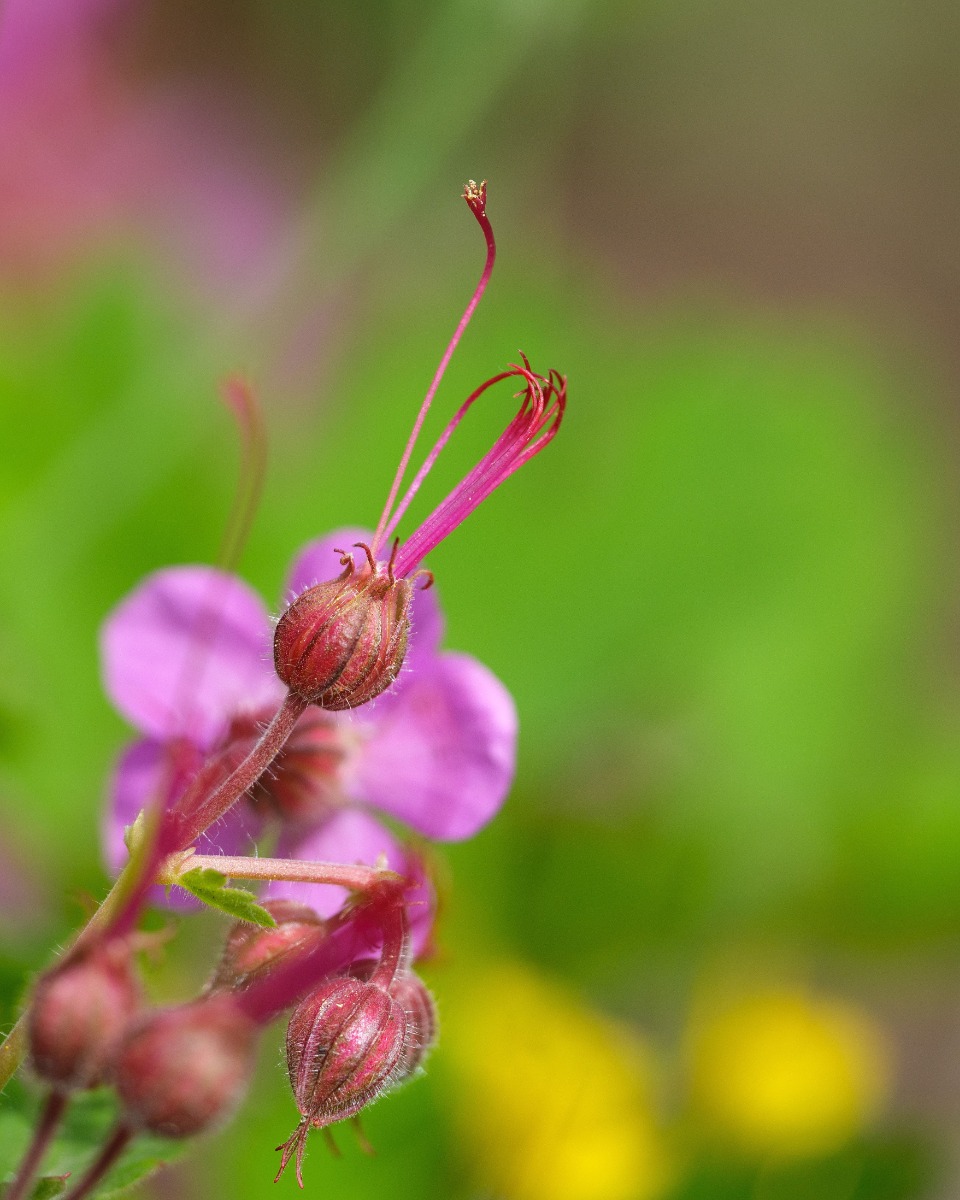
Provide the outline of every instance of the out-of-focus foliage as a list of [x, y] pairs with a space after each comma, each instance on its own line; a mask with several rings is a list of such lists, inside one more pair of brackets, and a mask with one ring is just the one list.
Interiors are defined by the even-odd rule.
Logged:
[[[74, 1182], [80, 1176], [116, 1122], [116, 1107], [112, 1095], [104, 1088], [79, 1096], [71, 1106], [45, 1160], [44, 1177], [37, 1181], [31, 1200], [46, 1200], [63, 1192], [72, 1175]], [[186, 1148], [184, 1144], [171, 1144], [169, 1140], [146, 1136], [135, 1142], [122, 1162], [107, 1175], [96, 1194], [104, 1200], [128, 1193], [133, 1185], [146, 1179], [180, 1156]], [[4, 1105], [0, 1118], [0, 1158], [4, 1163], [15, 1162], [26, 1146], [36, 1117], [37, 1101], [16, 1081], [4, 1092]]]

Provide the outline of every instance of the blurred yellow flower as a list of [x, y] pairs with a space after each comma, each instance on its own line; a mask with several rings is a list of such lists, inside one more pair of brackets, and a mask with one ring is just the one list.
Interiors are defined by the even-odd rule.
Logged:
[[483, 1184], [509, 1200], [647, 1200], [661, 1193], [667, 1181], [667, 1159], [652, 1101], [651, 1054], [629, 1030], [585, 1007], [573, 994], [517, 963], [502, 963], [462, 979], [443, 1009], [442, 1053], [452, 1074], [455, 1117], [466, 1149]]
[[728, 1003], [711, 1005], [693, 1022], [689, 1043], [692, 1097], [699, 1115], [712, 1129], [748, 1153], [789, 1157], [812, 1156], [835, 1150], [861, 1129], [882, 1104], [888, 1091], [889, 1065], [887, 1048], [880, 1030], [864, 1011], [836, 1000], [815, 997], [802, 990], [783, 989], [744, 994]]

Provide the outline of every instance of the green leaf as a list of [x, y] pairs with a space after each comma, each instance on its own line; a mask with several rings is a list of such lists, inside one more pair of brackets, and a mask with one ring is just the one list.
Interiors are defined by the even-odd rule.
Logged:
[[[65, 1191], [69, 1175], [57, 1175], [55, 1176], [45, 1176], [38, 1179], [31, 1190], [29, 1200], [51, 1200]], [[0, 1200], [5, 1200], [9, 1190], [9, 1184], [0, 1184]]]
[[51, 1200], [65, 1191], [69, 1176], [61, 1175], [57, 1176], [46, 1176], [39, 1179], [31, 1192], [30, 1200]]
[[275, 927], [276, 923], [267, 910], [258, 904], [253, 893], [245, 889], [228, 886], [224, 875], [210, 868], [196, 868], [178, 877], [177, 885], [183, 887], [203, 903], [224, 912], [233, 917], [263, 927]]

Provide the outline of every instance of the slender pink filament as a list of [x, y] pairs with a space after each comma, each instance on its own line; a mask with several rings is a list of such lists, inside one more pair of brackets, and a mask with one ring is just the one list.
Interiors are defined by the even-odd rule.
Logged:
[[[468, 200], [468, 204], [484, 234], [487, 250], [485, 265], [478, 283], [449, 343], [432, 380], [418, 414], [402, 456], [372, 542], [372, 552], [376, 554], [385, 537], [390, 515], [428, 411], [451, 358], [485, 290], [493, 269], [496, 253], [496, 245], [491, 225], [482, 205], [476, 206]], [[482, 186], [485, 200], [485, 185]], [[389, 528], [396, 526], [394, 521]]]
[[487, 381], [474, 391], [461, 406], [449, 423], [432, 449], [411, 483], [407, 491], [397, 507], [384, 533], [384, 538], [390, 538], [430, 470], [455, 429], [475, 400], [492, 385], [516, 374], [512, 369], [501, 373]]
[[526, 381], [521, 407], [491, 449], [400, 548], [396, 563], [396, 572], [403, 577], [414, 569], [433, 548], [457, 526], [506, 479], [548, 444], [558, 430], [565, 409], [566, 395], [566, 380], [553, 372], [546, 378], [536, 375], [524, 359], [524, 366], [515, 366], [485, 382], [470, 395], [454, 416], [429, 455], [400, 506], [401, 514], [421, 481], [466, 413], [481, 395], [496, 383], [518, 375]]

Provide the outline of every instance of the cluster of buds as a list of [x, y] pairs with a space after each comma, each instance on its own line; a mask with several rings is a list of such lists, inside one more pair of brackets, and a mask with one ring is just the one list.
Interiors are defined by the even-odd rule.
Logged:
[[27, 1025], [30, 1065], [35, 1075], [57, 1092], [70, 1093], [109, 1083], [117, 1089], [126, 1126], [173, 1138], [189, 1137], [221, 1123], [240, 1100], [250, 1073], [256, 1025], [228, 999], [220, 996], [166, 1009], [146, 1011], [134, 968], [130, 938], [101, 941], [89, 950], [82, 949], [39, 979], [34, 992]]
[[[180, 1140], [222, 1125], [240, 1102], [251, 1076], [258, 1033], [279, 1008], [291, 1006], [301, 986], [304, 966], [314, 960], [322, 973], [343, 954], [329, 935], [330, 924], [306, 906], [276, 899], [266, 905], [277, 925], [264, 929], [239, 921], [230, 931], [217, 969], [200, 998], [181, 1005], [146, 1011], [133, 967], [132, 938], [108, 940], [78, 952], [38, 981], [29, 1015], [30, 1061], [35, 1074], [62, 1094], [110, 1083], [116, 1090], [124, 1128]], [[299, 1179], [306, 1132], [352, 1116], [385, 1091], [414, 1075], [435, 1037], [436, 1021], [432, 997], [410, 967], [406, 920], [394, 886], [366, 917], [366, 933], [377, 927], [385, 943], [380, 956], [341, 964], [342, 973], [327, 975], [297, 1004], [289, 1023], [286, 1044], [291, 1081], [303, 1121], [285, 1148], [282, 1171], [295, 1147]], [[264, 1007], [255, 999], [273, 991], [280, 994]], [[330, 944], [330, 958], [316, 956]]]

